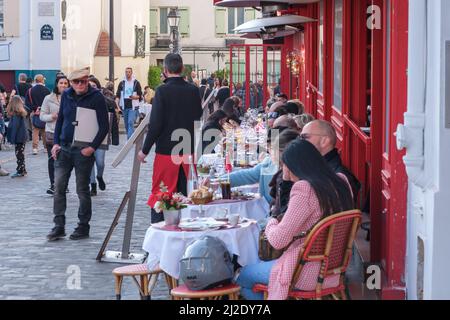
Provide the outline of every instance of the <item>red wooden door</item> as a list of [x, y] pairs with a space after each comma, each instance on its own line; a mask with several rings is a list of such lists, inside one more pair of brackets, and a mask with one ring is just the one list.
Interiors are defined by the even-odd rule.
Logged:
[[381, 238], [380, 259], [385, 275], [385, 282], [382, 292], [383, 299], [405, 299], [405, 278], [406, 236], [407, 177], [403, 161], [404, 152], [397, 151], [394, 133], [398, 124], [403, 122], [407, 104], [408, 33], [408, 2], [403, 0], [384, 0], [385, 46], [384, 61], [384, 75], [385, 79], [383, 117], [384, 126], [381, 175], [382, 183], [382, 210], [379, 219], [381, 226]]
[[7, 92], [11, 92], [14, 87], [15, 81], [15, 72], [13, 71], [0, 71], [0, 83], [4, 86], [7, 91]]

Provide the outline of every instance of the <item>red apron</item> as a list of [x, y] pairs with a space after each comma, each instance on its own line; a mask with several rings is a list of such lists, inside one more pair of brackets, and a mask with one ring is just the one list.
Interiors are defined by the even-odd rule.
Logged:
[[174, 193], [178, 192], [177, 187], [178, 180], [180, 169], [181, 164], [187, 179], [188, 178], [189, 170], [189, 155], [180, 156], [166, 155], [156, 154], [153, 170], [152, 193], [148, 201], [148, 205], [153, 208], [157, 201], [156, 195], [160, 192], [160, 184], [163, 182], [168, 189], [168, 191]]

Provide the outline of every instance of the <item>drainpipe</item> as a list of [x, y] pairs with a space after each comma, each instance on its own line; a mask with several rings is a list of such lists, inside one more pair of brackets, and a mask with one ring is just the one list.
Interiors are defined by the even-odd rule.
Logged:
[[425, 175], [424, 164], [425, 160], [424, 153], [425, 113], [427, 89], [427, 59], [428, 43], [427, 39], [428, 25], [428, 0], [409, 0], [409, 26], [408, 73], [408, 106], [407, 111], [404, 116], [405, 120], [405, 124], [399, 124], [395, 135], [397, 139], [397, 147], [399, 151], [406, 149], [407, 153], [403, 159], [409, 180], [420, 188], [425, 189], [429, 186], [429, 181]]
[[29, 67], [30, 77], [32, 76], [33, 64], [33, 39], [34, 35], [33, 28], [33, 2], [29, 7]]

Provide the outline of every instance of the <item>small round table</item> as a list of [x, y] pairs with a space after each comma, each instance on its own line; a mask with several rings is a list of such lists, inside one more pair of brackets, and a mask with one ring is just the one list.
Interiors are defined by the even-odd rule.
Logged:
[[158, 265], [167, 274], [173, 278], [178, 279], [180, 274], [179, 266], [179, 262], [182, 258], [187, 247], [194, 241], [205, 235], [209, 235], [221, 239], [225, 243], [230, 254], [238, 256], [238, 263], [243, 266], [259, 263], [258, 250], [259, 228], [255, 220], [250, 220], [239, 225], [235, 228], [229, 228], [221, 230], [210, 230], [194, 232], [189, 231], [181, 231], [173, 227], [165, 227], [164, 222], [151, 226], [147, 231], [142, 248], [149, 253], [148, 260], [148, 265], [150, 269]]

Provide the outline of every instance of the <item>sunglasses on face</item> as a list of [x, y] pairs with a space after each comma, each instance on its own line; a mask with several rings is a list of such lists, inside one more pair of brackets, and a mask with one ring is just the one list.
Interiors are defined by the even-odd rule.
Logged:
[[268, 118], [271, 119], [277, 119], [279, 115], [278, 112], [272, 112], [268, 114]]
[[88, 82], [88, 80], [84, 80], [76, 79], [77, 80], [72, 80], [72, 83], [76, 85], [86, 85]]
[[300, 139], [303, 140], [310, 140], [313, 136], [326, 137], [325, 135], [315, 134], [303, 133], [301, 134], [300, 135]]

